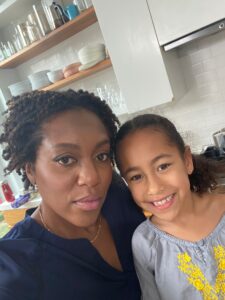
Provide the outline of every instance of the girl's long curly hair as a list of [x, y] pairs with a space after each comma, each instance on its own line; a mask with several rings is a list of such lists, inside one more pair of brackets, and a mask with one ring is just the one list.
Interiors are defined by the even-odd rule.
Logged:
[[3, 147], [2, 157], [9, 163], [4, 170], [6, 175], [15, 170], [22, 178], [26, 190], [31, 184], [28, 179], [25, 170], [26, 163], [35, 163], [38, 148], [41, 144], [43, 138], [42, 133], [42, 125], [55, 115], [71, 109], [79, 110], [82, 109], [92, 112], [102, 121], [110, 137], [111, 151], [111, 155], [113, 152], [114, 142], [117, 131], [120, 124], [118, 119], [107, 104], [98, 97], [93, 94], [86, 91], [80, 90], [78, 91], [68, 90], [64, 92], [48, 91], [36, 91], [12, 98], [8, 103], [8, 109], [5, 113], [5, 120], [2, 125], [3, 127], [3, 132], [0, 136], [0, 143]]

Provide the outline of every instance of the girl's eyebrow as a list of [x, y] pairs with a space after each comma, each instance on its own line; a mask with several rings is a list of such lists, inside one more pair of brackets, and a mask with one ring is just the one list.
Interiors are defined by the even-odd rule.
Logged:
[[[163, 153], [156, 156], [156, 157], [152, 159], [151, 164], [152, 165], [158, 161], [159, 160], [163, 158], [169, 158], [173, 156], [171, 154]], [[127, 168], [124, 173], [124, 176], [126, 176], [129, 172], [136, 171], [140, 168], [137, 166], [133, 166], [128, 168]]]

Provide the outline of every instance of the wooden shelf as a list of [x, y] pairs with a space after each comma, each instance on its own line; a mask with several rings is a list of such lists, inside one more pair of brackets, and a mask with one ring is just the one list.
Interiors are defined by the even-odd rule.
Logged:
[[21, 64], [30, 59], [54, 46], [81, 31], [91, 25], [98, 21], [93, 7], [86, 10], [79, 15], [75, 19], [68, 22], [51, 32], [47, 35], [39, 40], [33, 43], [29, 46], [21, 50], [10, 57], [1, 62], [0, 63], [0, 68], [13, 68]]
[[72, 82], [77, 81], [83, 78], [85, 78], [93, 74], [110, 67], [112, 66], [111, 60], [109, 59], [107, 59], [90, 68], [79, 72], [67, 78], [61, 80], [42, 89], [43, 90], [47, 91], [50, 90], [56, 90], [61, 88], [72, 83]]

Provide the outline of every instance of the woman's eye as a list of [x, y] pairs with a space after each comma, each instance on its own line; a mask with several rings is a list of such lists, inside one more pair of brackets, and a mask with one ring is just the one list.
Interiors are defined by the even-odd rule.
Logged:
[[61, 165], [67, 166], [70, 165], [75, 162], [75, 159], [71, 157], [67, 156], [63, 157], [61, 157], [56, 159], [57, 162]]
[[167, 163], [163, 163], [165, 164], [161, 164], [158, 168], [158, 171], [164, 171], [164, 170], [168, 169], [171, 164]]
[[102, 162], [107, 161], [110, 157], [109, 153], [101, 153], [97, 155], [97, 160]]

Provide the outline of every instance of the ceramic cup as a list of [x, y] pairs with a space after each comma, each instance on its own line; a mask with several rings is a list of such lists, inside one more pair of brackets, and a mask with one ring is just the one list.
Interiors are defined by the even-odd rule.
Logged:
[[75, 17], [79, 15], [79, 11], [76, 5], [74, 4], [70, 4], [66, 6], [65, 11], [65, 12], [67, 16], [70, 20], [74, 19]]

